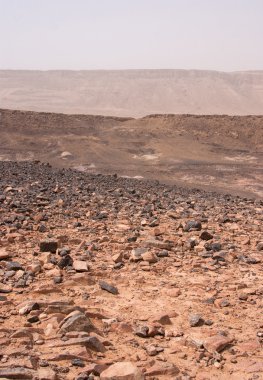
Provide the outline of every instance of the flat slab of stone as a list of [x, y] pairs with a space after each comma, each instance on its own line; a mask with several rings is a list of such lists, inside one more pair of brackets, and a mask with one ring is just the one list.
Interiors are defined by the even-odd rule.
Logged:
[[158, 376], [171, 376], [171, 378], [176, 375], [180, 372], [177, 366], [171, 363], [165, 362], [164, 363], [160, 362], [161, 363], [155, 363], [152, 367], [147, 370], [146, 375], [149, 376], [153, 377]]
[[89, 270], [88, 265], [86, 261], [76, 260], [74, 260], [73, 264], [73, 268], [78, 272], [87, 272]]
[[71, 313], [65, 318], [63, 320], [61, 323], [60, 328], [62, 332], [79, 331], [83, 331], [87, 332], [91, 331], [94, 326], [93, 325], [90, 320], [84, 313], [78, 311], [74, 311]]
[[227, 346], [233, 342], [233, 338], [226, 337], [221, 335], [215, 335], [208, 338], [204, 341], [204, 347], [207, 351], [211, 353], [216, 352], [220, 352], [224, 350]]
[[33, 379], [35, 375], [35, 371], [22, 367], [10, 368], [9, 366], [8, 368], [4, 368], [0, 369], [0, 379], [7, 378], [5, 379], [24, 380], [28, 380]]
[[99, 352], [105, 352], [105, 348], [103, 344], [99, 341], [99, 339], [93, 336], [91, 337], [77, 338], [73, 338], [66, 341], [55, 341], [49, 344], [48, 347], [60, 347], [79, 346], [84, 346], [94, 351]]

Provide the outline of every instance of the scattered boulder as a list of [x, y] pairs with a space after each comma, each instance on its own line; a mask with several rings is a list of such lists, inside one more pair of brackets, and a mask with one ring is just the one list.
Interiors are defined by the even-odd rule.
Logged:
[[185, 226], [184, 229], [185, 232], [194, 231], [200, 231], [202, 229], [202, 225], [200, 221], [188, 221]]
[[112, 294], [117, 295], [119, 293], [117, 288], [114, 286], [104, 281], [99, 281], [99, 284], [102, 290], [104, 290]]
[[154, 253], [148, 251], [144, 253], [141, 256], [143, 260], [144, 261], [145, 261], [151, 264], [158, 262], [158, 258], [157, 257]]
[[18, 262], [14, 261], [9, 261], [11, 262], [7, 262], [6, 266], [6, 270], [11, 271], [16, 271], [23, 270], [23, 269], [22, 265]]
[[204, 321], [202, 317], [200, 316], [202, 315], [197, 314], [194, 314], [190, 315], [189, 319], [189, 323], [191, 327], [193, 327], [200, 326]]
[[231, 338], [221, 335], [215, 335], [206, 339], [203, 345], [206, 350], [211, 353], [216, 352], [221, 352], [228, 346], [233, 342], [233, 338]]
[[49, 239], [47, 240], [42, 240], [39, 245], [40, 249], [40, 252], [47, 252], [56, 253], [56, 251], [58, 248], [58, 241], [56, 240]]
[[94, 327], [92, 323], [88, 317], [83, 313], [79, 311], [73, 311], [62, 320], [60, 324], [60, 331], [64, 333], [66, 332], [73, 331], [84, 331], [88, 332], [93, 331]]
[[179, 368], [175, 365], [171, 363], [167, 362], [165, 363], [159, 362], [161, 363], [156, 363], [146, 371], [146, 377], [169, 376], [169, 378], [173, 378], [171, 377], [178, 375], [180, 372]]
[[57, 263], [59, 264], [57, 264], [60, 269], [63, 269], [69, 266], [72, 266], [73, 264], [73, 260], [71, 256], [69, 255], [65, 255], [67, 256], [63, 256], [59, 262]]
[[207, 231], [203, 231], [200, 235], [200, 239], [203, 240], [207, 241], [213, 239], [213, 235]]

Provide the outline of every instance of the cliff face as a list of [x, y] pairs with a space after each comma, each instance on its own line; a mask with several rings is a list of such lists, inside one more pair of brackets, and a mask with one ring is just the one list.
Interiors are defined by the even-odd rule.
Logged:
[[0, 103], [2, 108], [19, 109], [39, 111], [94, 114], [141, 117], [153, 113], [182, 113], [205, 114], [227, 114], [234, 115], [263, 114], [263, 71], [237, 72], [230, 73], [211, 71], [187, 70], [139, 70], [109, 71], [0, 71]]

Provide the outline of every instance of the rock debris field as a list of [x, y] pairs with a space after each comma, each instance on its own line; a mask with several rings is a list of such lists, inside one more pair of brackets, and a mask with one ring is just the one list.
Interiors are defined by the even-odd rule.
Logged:
[[263, 243], [262, 227], [263, 215], [262, 201], [164, 185], [157, 182], [83, 173], [68, 169], [53, 169], [50, 165], [37, 162], [0, 162], [0, 378], [46, 380], [65, 379], [140, 380], [145, 379], [202, 380], [219, 379], [252, 380], [263, 379], [263, 285], [262, 281]]

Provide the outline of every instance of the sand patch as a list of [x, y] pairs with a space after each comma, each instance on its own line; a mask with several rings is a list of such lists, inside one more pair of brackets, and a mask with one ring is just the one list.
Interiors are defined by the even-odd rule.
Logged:
[[207, 184], [212, 184], [215, 180], [216, 178], [214, 176], [206, 175], [185, 175], [181, 177], [182, 180], [190, 183], [193, 182], [199, 182]]
[[135, 176], [131, 176], [123, 175], [119, 177], [125, 178], [129, 178], [138, 179], [139, 180], [144, 178], [144, 177], [139, 175]]
[[18, 161], [29, 161], [34, 159], [34, 153], [32, 152], [27, 152], [25, 153], [16, 153], [15, 155], [15, 159]]
[[60, 156], [62, 159], [66, 159], [71, 158], [73, 157], [72, 153], [68, 152], [69, 151], [66, 151], [62, 152]]
[[88, 171], [96, 168], [96, 165], [93, 163], [85, 165], [83, 165], [81, 164], [73, 167], [73, 169], [74, 169], [81, 172], [86, 172]]
[[146, 161], [157, 160], [159, 159], [160, 154], [144, 154], [142, 155], [133, 155], [134, 160], [135, 159], [146, 160]]
[[232, 156], [234, 157], [225, 156], [224, 158], [229, 161], [238, 162], [253, 162], [258, 159], [257, 158], [253, 156], [248, 155], [244, 156], [245, 155], [241, 155], [237, 156]]

